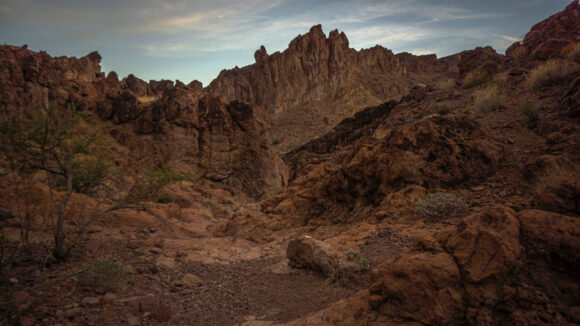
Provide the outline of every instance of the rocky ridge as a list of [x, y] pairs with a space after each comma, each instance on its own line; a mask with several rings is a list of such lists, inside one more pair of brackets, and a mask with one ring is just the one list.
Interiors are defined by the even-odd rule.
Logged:
[[59, 107], [74, 107], [79, 110], [92, 112], [106, 122], [112, 122], [109, 132], [119, 145], [120, 155], [114, 160], [129, 170], [135, 171], [144, 166], [162, 163], [188, 175], [200, 176], [242, 190], [252, 197], [259, 197], [283, 187], [286, 181], [286, 169], [272, 148], [269, 133], [270, 124], [268, 118], [260, 108], [240, 101], [224, 102], [205, 93], [196, 81], [187, 86], [178, 81], [152, 81], [147, 83], [131, 75], [120, 81], [114, 71], [105, 76], [100, 69], [100, 55], [94, 52], [80, 59], [63, 57], [53, 58], [43, 52], [37, 53], [23, 47], [1, 46], [0, 51], [0, 87], [3, 91], [0, 107], [1, 118], [6, 119], [50, 106]]
[[321, 26], [312, 26], [308, 34], [301, 35], [292, 40], [285, 51], [268, 54], [263, 45], [255, 54], [255, 64], [230, 70], [223, 70], [220, 74], [206, 89], [209, 93], [229, 100], [240, 99], [263, 107], [270, 116], [273, 123], [272, 135], [279, 143], [277, 147], [284, 152], [291, 150], [316, 137], [321, 136], [342, 120], [369, 106], [376, 105], [391, 99], [397, 99], [414, 86], [436, 76], [442, 78], [455, 72], [458, 56], [437, 59], [435, 55], [415, 56], [408, 53], [394, 54], [389, 50], [379, 46], [358, 51], [349, 47], [349, 42], [345, 34], [333, 29], [326, 38]]

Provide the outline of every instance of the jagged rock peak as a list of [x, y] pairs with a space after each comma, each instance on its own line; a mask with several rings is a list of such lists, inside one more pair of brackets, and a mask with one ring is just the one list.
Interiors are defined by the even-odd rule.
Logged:
[[291, 41], [288, 48], [297, 51], [302, 52], [328, 46], [329, 44], [334, 46], [338, 45], [343, 48], [347, 49], [349, 45], [348, 40], [344, 32], [339, 33], [337, 29], [330, 32], [328, 39], [322, 30], [322, 26], [320, 24], [318, 25], [312, 26], [307, 34], [297, 36], [296, 38]]

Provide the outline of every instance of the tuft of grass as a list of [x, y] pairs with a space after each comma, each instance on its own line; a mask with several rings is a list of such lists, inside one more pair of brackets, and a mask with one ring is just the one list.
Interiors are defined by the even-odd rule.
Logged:
[[367, 271], [370, 270], [371, 266], [371, 264], [369, 260], [365, 258], [362, 258], [359, 262], [359, 264], [361, 268], [363, 271]]
[[529, 74], [526, 80], [526, 84], [529, 88], [536, 89], [551, 85], [560, 81], [572, 74], [580, 71], [579, 66], [573, 62], [567, 60], [555, 59], [551, 59], [533, 69]]
[[474, 94], [474, 105], [477, 110], [481, 112], [491, 111], [494, 110], [498, 110], [502, 108], [505, 97], [501, 94], [499, 89], [497, 85], [491, 85], [484, 88], [477, 90]]
[[523, 45], [521, 45], [513, 49], [509, 56], [514, 59], [516, 59], [516, 60], [524, 57], [528, 55], [529, 52], [527, 47]]
[[576, 59], [574, 58], [580, 58], [580, 42], [576, 42], [578, 43], [573, 43], [569, 44], [562, 49], [562, 56], [573, 61]]
[[234, 200], [233, 200], [230, 198], [226, 198], [223, 200], [223, 204], [226, 205], [233, 205], [235, 204]]
[[439, 192], [429, 194], [422, 200], [417, 201], [414, 208], [416, 213], [420, 216], [428, 220], [440, 220], [445, 218], [449, 218], [461, 215], [467, 212], [469, 208], [468, 204], [461, 198], [451, 193]]
[[466, 88], [472, 88], [483, 84], [489, 77], [489, 73], [482, 69], [476, 69], [471, 71], [466, 74], [463, 80], [463, 87]]
[[440, 80], [442, 81], [437, 82], [437, 87], [442, 90], [448, 91], [452, 90], [455, 86], [456, 85], [456, 81], [454, 79], [450, 78], [451, 79]]
[[549, 187], [559, 186], [564, 180], [571, 179], [580, 179], [580, 163], [559, 163], [551, 166], [547, 168], [541, 173], [536, 177], [535, 188], [537, 192]]

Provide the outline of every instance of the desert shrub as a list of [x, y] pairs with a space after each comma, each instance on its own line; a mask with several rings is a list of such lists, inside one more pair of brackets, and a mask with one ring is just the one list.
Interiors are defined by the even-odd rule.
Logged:
[[147, 96], [142, 96], [137, 98], [138, 103], [144, 106], [148, 106], [156, 102], [160, 98], [157, 96], [149, 96], [145, 95]]
[[440, 80], [442, 81], [437, 82], [437, 86], [439, 89], [448, 91], [454, 88], [456, 83], [454, 79], [450, 78], [451, 79]]
[[447, 102], [440, 102], [434, 104], [430, 106], [426, 113], [428, 115], [438, 114], [439, 115], [445, 115], [451, 112], [451, 107], [449, 103]]
[[223, 204], [228, 205], [232, 205], [236, 203], [232, 200], [233, 199], [228, 198], [226, 198], [223, 200]]
[[369, 260], [365, 258], [362, 258], [359, 262], [359, 264], [362, 270], [365, 271], [370, 270], [371, 266], [371, 264]]
[[520, 107], [521, 112], [527, 117], [530, 124], [534, 126], [536, 125], [539, 119], [539, 115], [541, 107], [541, 106], [538, 102], [532, 101], [525, 101]]
[[130, 279], [130, 272], [121, 264], [109, 259], [95, 259], [85, 264], [79, 273], [79, 280], [83, 283], [92, 286], [106, 286], [116, 291], [124, 290], [126, 281]]
[[355, 250], [345, 250], [344, 253], [345, 259], [348, 261], [355, 262], [359, 260], [360, 260], [360, 252]]
[[489, 77], [489, 73], [482, 69], [474, 69], [476, 70], [469, 71], [465, 76], [463, 80], [463, 87], [466, 88], [472, 88], [483, 84]]
[[575, 59], [580, 57], [580, 42], [578, 43], [573, 43], [569, 44], [562, 49], [562, 56], [571, 60], [574, 61]]
[[163, 192], [158, 195], [156, 202], [159, 203], [173, 203], [175, 202], [175, 198], [171, 193], [165, 192]]
[[529, 74], [526, 81], [526, 85], [531, 88], [540, 88], [554, 84], [564, 79], [568, 76], [579, 71], [578, 65], [571, 61], [565, 60], [552, 59], [533, 69]]
[[580, 179], [580, 163], [558, 163], [560, 164], [555, 164], [543, 170], [536, 178], [535, 188], [538, 192], [548, 187], [556, 186], [560, 184], [565, 180], [570, 179]]
[[96, 185], [100, 185], [104, 183], [108, 176], [109, 166], [101, 159], [89, 158], [85, 158], [72, 163], [72, 172], [74, 180], [73, 184], [73, 188], [76, 192], [88, 194], [94, 189]]
[[282, 140], [279, 138], [274, 138], [272, 141], [272, 145], [275, 146], [276, 146], [282, 143]]
[[491, 85], [484, 88], [477, 90], [474, 94], [474, 105], [477, 110], [481, 112], [491, 111], [500, 109], [503, 107], [504, 97], [501, 93], [497, 85]]
[[451, 193], [439, 192], [429, 194], [422, 200], [417, 201], [414, 208], [416, 213], [420, 216], [429, 220], [440, 220], [440, 219], [453, 217], [461, 215], [467, 212], [468, 208], [468, 204], [461, 198]]
[[524, 57], [528, 55], [529, 52], [527, 47], [522, 45], [521, 45], [517, 47], [513, 49], [514, 50], [510, 53], [510, 57], [514, 59], [519, 59]]

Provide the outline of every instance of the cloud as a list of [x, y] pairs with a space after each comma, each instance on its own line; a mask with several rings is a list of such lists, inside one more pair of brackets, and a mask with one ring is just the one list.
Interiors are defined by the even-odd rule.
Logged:
[[520, 38], [504, 35], [498, 34], [494, 34], [494, 36], [498, 37], [507, 41], [511, 41], [512, 43], [515, 42], [519, 42], [523, 40]]

